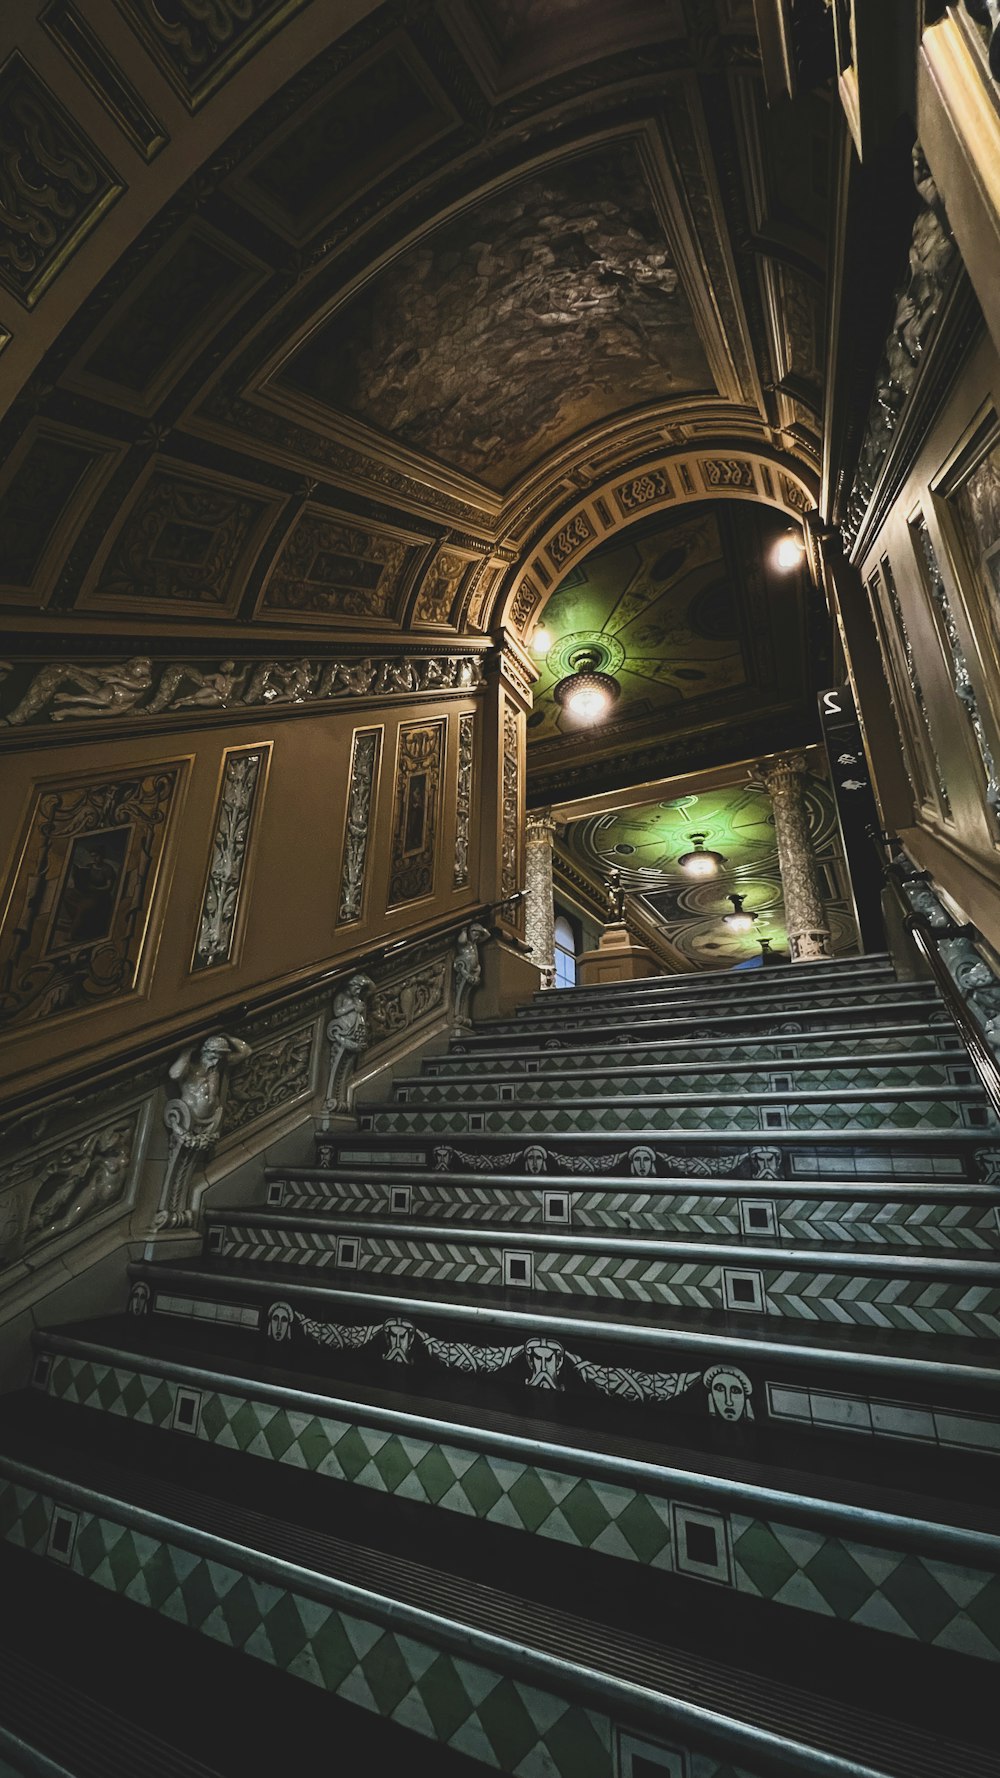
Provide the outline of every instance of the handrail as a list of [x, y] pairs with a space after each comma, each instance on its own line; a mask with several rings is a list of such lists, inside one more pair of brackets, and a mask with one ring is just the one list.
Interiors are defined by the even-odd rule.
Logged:
[[437, 925], [402, 939], [352, 952], [334, 966], [328, 966], [276, 992], [263, 991], [214, 1014], [206, 1010], [163, 1035], [129, 1048], [127, 1055], [116, 1061], [96, 1060], [63, 1074], [48, 1088], [26, 1087], [3, 1101], [0, 1140], [8, 1138], [20, 1126], [40, 1121], [39, 1138], [53, 1112], [79, 1103], [87, 1086], [97, 1081], [112, 1088], [124, 1077], [143, 1071], [199, 1036], [209, 1023], [224, 1029], [243, 1023], [257, 1012], [276, 1010], [320, 992], [362, 966], [376, 970], [390, 957], [402, 959], [405, 953], [460, 931], [462, 927], [476, 922], [490, 925], [494, 937], [496, 916], [523, 900], [523, 890], [511, 896], [464, 910]]
[[[927, 918], [911, 907], [890, 864], [885, 867], [886, 880], [897, 902], [904, 924], [917, 950], [926, 963], [956, 1025], [985, 1091], [995, 1111], [1000, 1117], [1000, 1065], [968, 1003], [959, 991], [938, 948], [938, 939], [967, 939], [976, 945], [983, 937], [971, 922], [958, 923], [943, 909], [946, 926], [933, 926]], [[929, 873], [916, 873], [920, 879], [930, 882]]]

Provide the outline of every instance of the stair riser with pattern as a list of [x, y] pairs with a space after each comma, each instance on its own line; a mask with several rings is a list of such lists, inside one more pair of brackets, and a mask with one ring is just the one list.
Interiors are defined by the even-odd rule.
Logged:
[[253, 1267], [294, 1266], [314, 1271], [356, 1272], [358, 1277], [427, 1282], [449, 1288], [526, 1289], [563, 1296], [665, 1307], [675, 1311], [750, 1312], [799, 1321], [991, 1339], [1000, 1336], [1000, 1276], [985, 1263], [940, 1260], [924, 1257], [861, 1261], [857, 1256], [790, 1254], [785, 1261], [761, 1249], [668, 1252], [664, 1243], [644, 1242], [642, 1251], [627, 1251], [628, 1243], [609, 1244], [602, 1250], [574, 1249], [574, 1237], [527, 1237], [522, 1248], [469, 1236], [460, 1241], [396, 1229], [390, 1234], [367, 1224], [351, 1224], [346, 1231], [210, 1221], [206, 1239], [211, 1256]]
[[[746, 1012], [738, 1014], [645, 1019], [636, 1015], [626, 1021], [630, 1051], [639, 1045], [702, 1042], [713, 1045], [720, 1041], [792, 1040], [804, 1035], [827, 1038], [829, 1033], [843, 1029], [847, 1021], [860, 1038], [906, 1027], [926, 1041], [932, 1041], [937, 1028], [954, 1040], [954, 1025], [939, 1002], [885, 1003], [876, 1007], [840, 1006], [823, 1011], [812, 1001], [782, 1015]], [[483, 1022], [452, 1045], [450, 1053], [483, 1055], [573, 1049], [611, 1044], [622, 1046], [623, 1025], [614, 1019], [596, 1023], [555, 1018], [542, 1030], [517, 1025]]]
[[869, 1094], [848, 1091], [765, 1094], [755, 1103], [711, 1094], [699, 1100], [685, 1094], [669, 1100], [616, 1093], [611, 1103], [600, 1097], [566, 1103], [562, 1097], [553, 1098], [551, 1086], [545, 1100], [536, 1105], [481, 1101], [477, 1109], [451, 1109], [447, 1106], [370, 1106], [359, 1110], [358, 1127], [375, 1135], [532, 1134], [650, 1130], [655, 1131], [764, 1132], [778, 1128], [794, 1131], [866, 1131], [879, 1128], [907, 1132], [999, 1129], [997, 1117], [978, 1088], [951, 1088], [946, 1096], [934, 1088], [878, 1089]]
[[[768, 987], [802, 989], [805, 985], [857, 983], [900, 983], [887, 952], [864, 958], [833, 958], [794, 967], [783, 966], [771, 969], [766, 977], [747, 971], [717, 970], [653, 976], [625, 981], [573, 986], [564, 992], [572, 1005], [593, 1000], [605, 1000], [614, 1005], [645, 995], [698, 994], [709, 998], [718, 996], [733, 1000], [744, 994], [753, 997], [762, 991], [765, 981]], [[537, 1004], [546, 998], [551, 990], [538, 990], [529, 1004]]]
[[[417, 1416], [365, 1416], [364, 1409], [273, 1391], [265, 1398], [237, 1379], [144, 1368], [126, 1355], [63, 1355], [56, 1341], [35, 1372], [39, 1384], [51, 1398], [169, 1431], [182, 1413], [190, 1436], [204, 1443], [303, 1469], [335, 1481], [419, 1502], [438, 1511], [476, 1519], [667, 1573], [677, 1572], [798, 1610], [877, 1627], [910, 1640], [948, 1647], [988, 1660], [1000, 1660], [1000, 1622], [995, 1577], [1000, 1561], [1000, 1542], [991, 1539], [992, 1563], [985, 1561], [986, 1541], [969, 1532], [960, 1537], [925, 1521], [839, 1510], [824, 1501], [797, 1496], [794, 1522], [783, 1516], [779, 1497], [734, 1483], [727, 1488], [696, 1473], [664, 1470], [573, 1449], [569, 1465], [556, 1447], [424, 1421]], [[715, 1562], [693, 1565], [680, 1538], [689, 1516], [715, 1539]]]
[[332, 1283], [268, 1279], [265, 1272], [226, 1279], [180, 1267], [158, 1269], [137, 1263], [129, 1306], [137, 1316], [152, 1314], [155, 1325], [217, 1328], [246, 1346], [247, 1357], [336, 1378], [343, 1387], [359, 1377], [419, 1398], [452, 1378], [495, 1406], [564, 1399], [613, 1413], [646, 1440], [700, 1442], [722, 1418], [730, 1424], [754, 1419], [755, 1444], [770, 1430], [794, 1429], [800, 1444], [799, 1464], [808, 1466], [810, 1434], [818, 1434], [821, 1454], [832, 1438], [896, 1450], [903, 1439], [918, 1453], [929, 1448], [1000, 1457], [1000, 1368], [983, 1360], [978, 1342], [960, 1342], [967, 1364], [913, 1356], [912, 1348], [875, 1361], [853, 1343], [837, 1346], [836, 1331], [815, 1329], [819, 1344], [784, 1341], [782, 1322], [756, 1323], [741, 1336], [735, 1314], [707, 1330], [587, 1319], [584, 1306], [552, 1304], [543, 1315], [525, 1298], [518, 1309], [491, 1307], [485, 1320], [480, 1304], [453, 1296], [447, 1304], [406, 1295], [400, 1285], [358, 1291]]
[[692, 1192], [683, 1185], [651, 1191], [634, 1182], [554, 1191], [497, 1182], [486, 1185], [451, 1181], [446, 1185], [420, 1180], [402, 1185], [378, 1179], [331, 1179], [313, 1174], [268, 1172], [268, 1207], [342, 1217], [398, 1218], [401, 1214], [425, 1220], [538, 1227], [562, 1224], [586, 1229], [658, 1233], [668, 1239], [672, 1236], [799, 1242], [995, 1250], [1000, 1246], [1000, 1198], [990, 1192], [958, 1202], [948, 1197], [897, 1198], [823, 1195], [760, 1196], [754, 1193]]
[[509, 1083], [488, 1082], [480, 1076], [460, 1080], [438, 1081], [409, 1076], [394, 1083], [393, 1103], [425, 1107], [473, 1105], [516, 1099], [519, 1104], [584, 1100], [613, 1096], [745, 1094], [757, 1099], [789, 1092], [866, 1092], [876, 1095], [883, 1089], [932, 1088], [939, 1092], [970, 1083], [970, 1068], [962, 1062], [888, 1060], [817, 1067], [785, 1063], [770, 1070], [725, 1068], [671, 1072], [669, 1068], [644, 1073], [624, 1065], [606, 1073], [574, 1069]]
[[582, 1027], [612, 1025], [620, 1030], [624, 1024], [685, 1021], [758, 1019], [795, 1017], [801, 1009], [811, 1013], [842, 1010], [853, 1020], [857, 1010], [880, 1011], [889, 1006], [909, 1009], [942, 1007], [936, 988], [925, 983], [900, 983], [895, 981], [875, 986], [812, 986], [800, 984], [763, 989], [744, 1005], [741, 1000], [709, 1000], [700, 994], [638, 995], [630, 1001], [616, 999], [613, 1003], [599, 1000], [587, 1005], [560, 1004], [557, 991], [516, 1010], [513, 1018], [485, 1022], [484, 1031], [494, 1034], [503, 1029], [520, 1030], [549, 1025]]
[[[855, 1060], [870, 1056], [918, 1054], [949, 1057], [948, 1065], [965, 1066], [967, 1055], [953, 1030], [896, 1025], [880, 1031], [859, 1032], [846, 1029], [834, 1029], [809, 1035], [787, 1035], [764, 1042], [750, 1038], [699, 1043], [683, 1038], [662, 1045], [630, 1043], [628, 1054], [635, 1066], [654, 1067], [704, 1063], [717, 1068], [727, 1063], [760, 1064], [771, 1068], [798, 1061], [834, 1067], [846, 1055]], [[426, 1059], [420, 1080], [484, 1075], [492, 1079], [547, 1073], [560, 1079], [563, 1067], [617, 1068], [622, 1062], [621, 1044], [602, 1049], [588, 1045], [571, 1048], [569, 1040], [558, 1048], [479, 1051], [462, 1040], [446, 1055]]]
[[619, 1175], [812, 1181], [924, 1180], [997, 1182], [1000, 1148], [991, 1145], [990, 1131], [957, 1133], [917, 1132], [907, 1139], [901, 1132], [885, 1128], [860, 1132], [819, 1130], [809, 1139], [783, 1128], [769, 1128], [762, 1139], [738, 1145], [729, 1137], [675, 1128], [665, 1140], [643, 1126], [626, 1132], [628, 1147], [595, 1134], [559, 1133], [555, 1141], [532, 1140], [514, 1147], [501, 1146], [507, 1139], [471, 1132], [458, 1144], [422, 1137], [318, 1136], [315, 1157], [319, 1168], [424, 1168], [437, 1173], [472, 1170], [486, 1174], [517, 1173], [555, 1178], [571, 1175]]

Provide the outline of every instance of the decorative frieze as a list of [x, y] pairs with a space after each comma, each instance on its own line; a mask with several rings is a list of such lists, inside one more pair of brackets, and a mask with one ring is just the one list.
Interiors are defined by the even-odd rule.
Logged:
[[146, 655], [108, 663], [80, 664], [52, 661], [36, 671], [21, 691], [27, 669], [13, 668], [4, 687], [11, 702], [0, 720], [11, 727], [47, 721], [61, 723], [107, 719], [161, 717], [191, 710], [229, 712], [261, 707], [276, 710], [362, 698], [474, 689], [483, 681], [479, 655], [392, 656], [381, 657], [305, 658], [281, 661], [256, 659], [155, 663]]
[[361, 919], [364, 902], [365, 871], [382, 732], [381, 728], [357, 731], [353, 740], [344, 843], [342, 860], [338, 923], [347, 924]]
[[705, 485], [710, 489], [736, 489], [753, 491], [755, 487], [753, 466], [750, 461], [743, 459], [722, 459], [704, 458], [701, 464]]
[[595, 537], [594, 527], [586, 512], [581, 509], [556, 534], [546, 547], [549, 558], [555, 568], [560, 569], [583, 547]]
[[470, 876], [469, 856], [470, 852], [473, 793], [474, 747], [475, 717], [471, 712], [459, 716], [456, 804], [455, 860], [453, 870], [453, 887], [457, 889], [467, 886]]
[[658, 468], [644, 473], [616, 486], [614, 490], [614, 497], [622, 517], [628, 518], [646, 506], [674, 498], [674, 489], [666, 468]]
[[368, 1001], [367, 1014], [371, 1046], [375, 1046], [408, 1029], [444, 1004], [447, 986], [447, 958], [440, 957], [403, 977], [392, 981], [374, 991]]
[[227, 750], [225, 754], [212, 849], [193, 964], [195, 971], [216, 967], [232, 959], [251, 833], [270, 750], [269, 742], [252, 748]]
[[435, 858], [438, 840], [439, 811], [447, 722], [442, 718], [429, 723], [402, 725], [398, 738], [394, 814], [387, 903], [390, 907], [431, 895], [433, 890]]
[[521, 726], [518, 713], [509, 703], [504, 702], [501, 783], [501, 833], [500, 890], [502, 899], [509, 899], [520, 889], [519, 855], [520, 841], [520, 794]]

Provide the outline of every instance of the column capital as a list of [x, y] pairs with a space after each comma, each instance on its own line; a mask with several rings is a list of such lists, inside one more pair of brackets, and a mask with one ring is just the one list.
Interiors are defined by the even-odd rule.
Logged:
[[771, 783], [790, 780], [807, 775], [808, 763], [804, 753], [796, 752], [759, 762], [755, 770], [766, 788], [770, 789]]
[[556, 823], [552, 818], [551, 807], [547, 807], [528, 811], [526, 818], [526, 839], [528, 843], [537, 842], [552, 843], [556, 832]]

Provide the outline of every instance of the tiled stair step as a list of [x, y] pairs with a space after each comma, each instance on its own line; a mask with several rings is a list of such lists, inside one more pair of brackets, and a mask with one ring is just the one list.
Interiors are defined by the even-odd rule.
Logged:
[[643, 994], [632, 999], [598, 1000], [588, 1005], [575, 1003], [570, 990], [551, 990], [516, 1009], [513, 1019], [484, 1022], [486, 1030], [495, 1030], [502, 1025], [519, 1028], [565, 1021], [581, 1026], [629, 1021], [722, 1018], [793, 1016], [796, 1008], [876, 1008], [886, 1005], [941, 1005], [937, 988], [926, 980], [901, 982], [889, 976], [883, 981], [855, 987], [848, 983], [816, 983], [810, 986], [796, 977], [781, 985], [759, 984], [756, 991], [747, 995], [708, 997], [695, 993]]
[[440, 1287], [515, 1289], [691, 1310], [745, 1312], [817, 1322], [994, 1339], [1000, 1336], [1000, 1266], [982, 1255], [950, 1255], [810, 1247], [777, 1252], [765, 1247], [667, 1241], [651, 1236], [519, 1231], [513, 1239], [509, 1231], [347, 1220], [332, 1229], [326, 1219], [268, 1211], [213, 1211], [207, 1223], [206, 1252], [224, 1262], [335, 1271], [400, 1281], [429, 1280]]
[[[709, 1650], [699, 1647], [718, 1612], [718, 1595], [684, 1576], [634, 1573], [627, 1603], [595, 1578], [608, 1559], [551, 1546], [530, 1548], [501, 1526], [449, 1527], [450, 1537], [433, 1536], [422, 1508], [343, 1488], [336, 1537], [329, 1534], [331, 1481], [275, 1465], [269, 1479], [267, 1515], [247, 1504], [249, 1468], [243, 1458], [189, 1444], [164, 1474], [163, 1442], [145, 1429], [119, 1425], [112, 1458], [95, 1459], [63, 1415], [58, 1442], [29, 1427], [8, 1430], [9, 1453], [0, 1458], [8, 1531], [40, 1554], [54, 1532], [70, 1549], [68, 1565], [85, 1579], [173, 1614], [192, 1628], [384, 1714], [400, 1716], [432, 1738], [453, 1738], [503, 1772], [547, 1770], [559, 1778], [612, 1778], [616, 1729], [683, 1731], [688, 1750], [712, 1752], [745, 1770], [775, 1770], [774, 1729], [780, 1727], [785, 1769], [813, 1778], [885, 1773], [895, 1778], [996, 1778], [998, 1768], [974, 1688], [983, 1662], [815, 1616], [808, 1655], [824, 1674], [819, 1682], [784, 1624], [796, 1616], [767, 1601], [729, 1594], [726, 1629], [716, 1624]], [[868, 1714], [843, 1696], [847, 1682], [872, 1698], [860, 1664], [881, 1661], [879, 1711]], [[946, 1678], [950, 1718], [927, 1701], [932, 1673]], [[729, 1664], [736, 1632], [745, 1643], [768, 1639], [766, 1671], [758, 1649]], [[941, 1744], [938, 1734], [958, 1709], [966, 1744]], [[415, 1542], [417, 1524], [427, 1537], [419, 1563], [398, 1546]], [[708, 1552], [689, 1524], [682, 1531], [685, 1550]], [[671, 1647], [663, 1623], [684, 1623], [684, 1642]]]
[[420, 1134], [322, 1133], [316, 1139], [317, 1166], [425, 1168], [438, 1173], [467, 1170], [488, 1173], [517, 1171], [550, 1178], [574, 1175], [616, 1176], [626, 1169], [637, 1175], [838, 1181], [878, 1178], [956, 1180], [995, 1177], [997, 1150], [993, 1130], [903, 1130], [889, 1126], [840, 1130], [817, 1128], [807, 1132], [772, 1127], [761, 1133], [673, 1128], [668, 1135], [644, 1127], [623, 1129], [616, 1138], [594, 1131], [544, 1132], [544, 1141], [533, 1136], [511, 1148], [509, 1135], [468, 1133], [459, 1144]]
[[376, 1134], [463, 1134], [474, 1133], [559, 1135], [573, 1131], [670, 1130], [680, 1128], [737, 1134], [783, 1128], [795, 1131], [889, 1128], [906, 1131], [973, 1129], [997, 1131], [998, 1119], [979, 1086], [950, 1087], [945, 1096], [938, 1087], [815, 1090], [808, 1092], [766, 1090], [755, 1103], [720, 1092], [645, 1093], [615, 1092], [610, 1102], [606, 1094], [565, 1101], [549, 1085], [549, 1096], [529, 1105], [485, 1099], [469, 1101], [460, 1108], [409, 1101], [405, 1106], [359, 1103], [357, 1114], [359, 1129]]
[[[0, 1643], [0, 1775], [9, 1778], [111, 1778], [220, 1778], [217, 1770], [192, 1757], [145, 1726], [129, 1720], [110, 1704], [93, 1698], [26, 1655], [5, 1637]], [[10, 1609], [10, 1599], [5, 1595], [5, 1613]], [[161, 1725], [169, 1732], [169, 1722]]]
[[781, 1011], [763, 1008], [738, 1013], [703, 1015], [695, 1019], [689, 1011], [648, 1017], [632, 1014], [626, 1019], [567, 1019], [554, 1013], [543, 1025], [482, 1021], [468, 1036], [452, 1046], [452, 1053], [460, 1053], [462, 1042], [475, 1052], [533, 1047], [580, 1046], [583, 1032], [603, 1043], [670, 1040], [675, 1037], [691, 1040], [794, 1035], [804, 1029], [822, 1031], [849, 1020], [852, 1030], [865, 1031], [906, 1022], [923, 1030], [936, 1023], [954, 1031], [953, 1021], [939, 1001], [927, 995], [920, 999], [884, 1001], [872, 1006], [855, 1001], [824, 1008], [814, 997]]
[[[102, 1585], [87, 1585], [55, 1559], [44, 1560], [0, 1539], [0, 1595], [5, 1603], [0, 1635], [3, 1722], [30, 1719], [34, 1744], [62, 1733], [63, 1700], [68, 1715], [67, 1762], [52, 1770], [34, 1763], [0, 1764], [4, 1778], [74, 1778], [189, 1778], [271, 1778], [302, 1769], [289, 1763], [291, 1724], [297, 1749], [335, 1748], [340, 1773], [405, 1771], [408, 1778], [495, 1778], [495, 1769], [441, 1745], [415, 1739], [407, 1728], [373, 1716], [258, 1660], [249, 1669], [229, 1648]], [[123, 1768], [113, 1763], [107, 1741], [88, 1741], [88, 1715], [95, 1707], [128, 1724], [141, 1753]], [[49, 1686], [40, 1702], [20, 1677], [27, 1657]], [[161, 1766], [150, 1756], [151, 1726], [170, 1738], [169, 1758]], [[248, 1671], [253, 1685], [252, 1708], [248, 1708]]]
[[795, 1061], [825, 1063], [846, 1053], [855, 1059], [912, 1053], [962, 1062], [967, 1055], [954, 1026], [918, 1024], [886, 1026], [876, 1031], [857, 1030], [852, 1026], [829, 1027], [822, 1021], [815, 1032], [788, 1034], [767, 1039], [749, 1035], [734, 1039], [720, 1038], [700, 1043], [681, 1036], [661, 1043], [633, 1041], [628, 1033], [612, 1046], [603, 1048], [587, 1042], [575, 1044], [570, 1034], [557, 1050], [547, 1047], [475, 1048], [464, 1039], [452, 1045], [448, 1054], [425, 1059], [420, 1077], [515, 1076], [548, 1072], [558, 1075], [565, 1065], [612, 1067], [620, 1065], [624, 1056], [641, 1066], [710, 1063], [717, 1066], [727, 1062], [773, 1064]]
[[[823, 1477], [818, 1491], [812, 1478], [794, 1474], [788, 1489], [769, 1467], [746, 1460], [706, 1471], [690, 1459], [678, 1466], [573, 1441], [557, 1427], [528, 1438], [453, 1412], [444, 1419], [287, 1386], [262, 1386], [250, 1376], [188, 1365], [180, 1358], [154, 1360], [86, 1340], [45, 1342], [45, 1390], [50, 1399], [175, 1432], [179, 1402], [196, 1440], [432, 1507], [661, 1571], [688, 1572], [681, 1538], [687, 1509], [717, 1538], [714, 1573], [692, 1575], [799, 1610], [880, 1627], [889, 1633], [1000, 1661], [1000, 1602], [988, 1609], [1000, 1583], [986, 1591], [1000, 1564], [1000, 1512], [993, 1501], [971, 1504]], [[949, 1586], [954, 1568], [964, 1571], [961, 1593]], [[981, 1606], [970, 1620], [966, 1605], [981, 1598]], [[956, 1614], [941, 1623], [950, 1603]]]
[[953, 1060], [934, 1053], [888, 1056], [859, 1061], [840, 1056], [815, 1062], [787, 1061], [764, 1071], [759, 1064], [681, 1065], [644, 1072], [631, 1060], [603, 1070], [591, 1065], [554, 1068], [542, 1075], [505, 1081], [498, 1069], [491, 1080], [478, 1073], [443, 1080], [414, 1075], [395, 1079], [392, 1103], [426, 1106], [514, 1102], [520, 1104], [613, 1096], [722, 1095], [730, 1092], [758, 1096], [785, 1092], [858, 1091], [921, 1086], [946, 1091], [953, 1086], [979, 1086], [971, 1064], [957, 1057]]
[[512, 1396], [523, 1413], [545, 1372], [569, 1396], [640, 1422], [647, 1437], [674, 1439], [693, 1422], [704, 1426], [714, 1411], [707, 1377], [726, 1371], [734, 1419], [750, 1404], [757, 1426], [843, 1432], [848, 1438], [913, 1439], [915, 1449], [940, 1444], [986, 1453], [1000, 1451], [1000, 1355], [995, 1342], [883, 1328], [797, 1322], [754, 1313], [686, 1312], [609, 1301], [455, 1286], [444, 1297], [438, 1285], [423, 1280], [337, 1279], [287, 1266], [230, 1266], [191, 1262], [134, 1262], [129, 1310], [166, 1326], [226, 1332], [250, 1352], [269, 1351], [277, 1361], [343, 1376], [378, 1377], [415, 1396], [440, 1389], [444, 1378], [474, 1382], [477, 1404]]
[[815, 1239], [839, 1243], [995, 1250], [1000, 1247], [1000, 1195], [995, 1188], [854, 1184], [851, 1195], [835, 1195], [826, 1184], [808, 1187], [772, 1182], [763, 1197], [760, 1183], [717, 1179], [710, 1190], [692, 1191], [690, 1179], [645, 1181], [629, 1176], [551, 1189], [529, 1175], [485, 1179], [474, 1173], [448, 1175], [447, 1180], [413, 1170], [348, 1170], [270, 1167], [266, 1171], [267, 1207], [341, 1217], [395, 1218], [407, 1216], [442, 1222], [510, 1223], [519, 1227], [568, 1226], [722, 1239], [791, 1242]]
[[[876, 969], [841, 969], [802, 972], [791, 968], [764, 974], [721, 972], [702, 978], [695, 974], [673, 977], [653, 977], [592, 987], [569, 987], [558, 990], [558, 1003], [567, 1018], [586, 1017], [598, 1012], [617, 1019], [643, 1008], [659, 1009], [674, 1005], [700, 1005], [707, 1010], [714, 1006], [737, 1008], [760, 1000], [779, 1001], [808, 993], [818, 999], [850, 990], [858, 994], [891, 993], [895, 988], [934, 990], [929, 976], [915, 981], [901, 981], [889, 966]], [[542, 990], [518, 1007], [513, 1016], [523, 1018], [553, 1008], [553, 990]]]
[[[897, 979], [891, 959], [885, 952], [863, 956], [829, 959], [802, 965], [770, 967], [767, 973], [726, 969], [651, 976], [626, 981], [574, 986], [561, 991], [573, 1004], [596, 1000], [627, 1000], [647, 994], [655, 995], [696, 992], [705, 995], [752, 994], [767, 986], [784, 986], [793, 981], [837, 985], [848, 980], [858, 985], [870, 980]], [[533, 1003], [545, 998], [548, 991], [540, 991], [532, 997]]]

